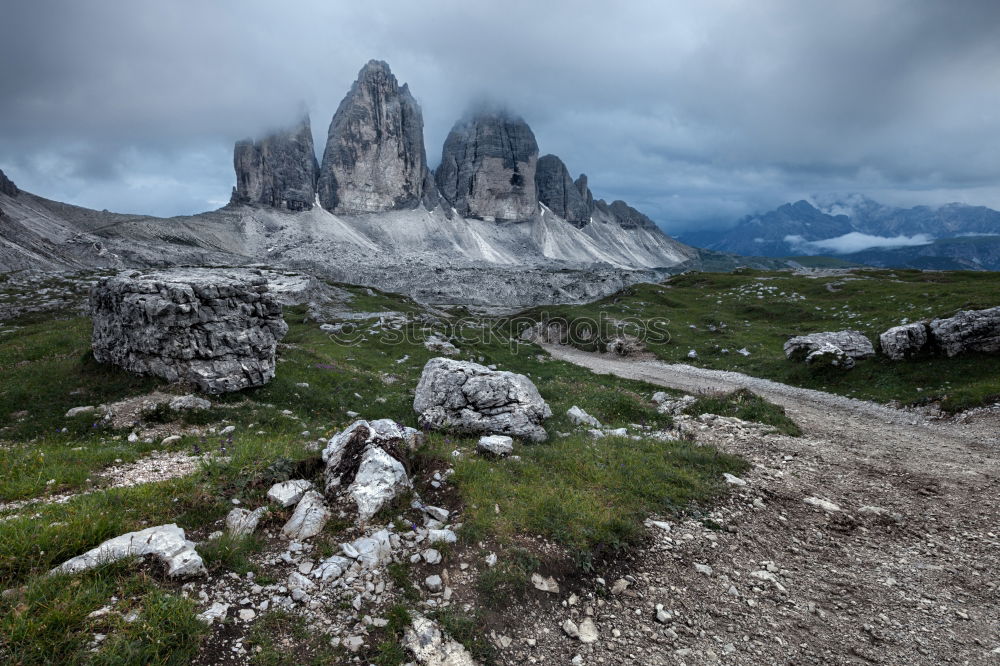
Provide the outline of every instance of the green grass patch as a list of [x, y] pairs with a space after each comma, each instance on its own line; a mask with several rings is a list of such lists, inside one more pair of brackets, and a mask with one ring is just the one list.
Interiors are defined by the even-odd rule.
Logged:
[[346, 658], [343, 651], [332, 647], [327, 636], [309, 629], [303, 617], [282, 610], [272, 610], [259, 617], [252, 626], [246, 642], [250, 649], [251, 663], [257, 666], [325, 666], [329, 664], [345, 663]]
[[[192, 660], [207, 629], [195, 616], [194, 603], [163, 588], [162, 584], [132, 563], [122, 562], [72, 576], [62, 575], [37, 578], [13, 595], [0, 600], [0, 655], [5, 662], [24, 666], [56, 664], [187, 664]], [[120, 599], [107, 614], [94, 618], [88, 617], [92, 612], [113, 603], [112, 598]], [[93, 636], [98, 633], [106, 635], [106, 641], [92, 644]]]
[[[650, 438], [609, 437], [595, 440], [584, 434], [575, 434], [543, 445], [525, 446], [518, 451], [522, 460], [488, 460], [469, 454], [456, 461], [454, 480], [466, 503], [465, 522], [507, 540], [524, 533], [547, 536], [568, 549], [581, 567], [590, 568], [598, 557], [609, 556], [635, 542], [642, 532], [642, 521], [651, 513], [677, 513], [699, 504], [709, 503], [722, 489], [722, 473], [740, 474], [747, 466], [741, 459], [686, 442], [666, 442]], [[443, 455], [453, 444], [432, 438]]]
[[[859, 270], [849, 274], [815, 277], [776, 272], [743, 269], [730, 273], [686, 273], [657, 284], [638, 284], [592, 304], [536, 308], [510, 320], [523, 326], [533, 321], [561, 318], [569, 322], [633, 322], [644, 322], [653, 334], [646, 344], [648, 351], [665, 361], [739, 372], [862, 399], [916, 405], [939, 401], [948, 412], [1000, 401], [1000, 358], [994, 355], [974, 354], [952, 358], [925, 358], [895, 363], [883, 357], [858, 362], [854, 370], [833, 372], [786, 360], [782, 348], [789, 337], [815, 332], [848, 329], [859, 330], [877, 345], [878, 334], [902, 322], [950, 316], [961, 309], [980, 309], [1000, 305], [1000, 272], [924, 272], [913, 270]], [[573, 345], [584, 350], [602, 346], [594, 342], [573, 340]], [[687, 356], [691, 349], [698, 353], [694, 360]], [[736, 353], [743, 348], [750, 353], [746, 356]]]
[[802, 435], [802, 430], [785, 412], [784, 408], [768, 401], [746, 389], [740, 389], [731, 393], [705, 396], [700, 397], [685, 410], [686, 414], [695, 416], [706, 413], [734, 417], [747, 421], [773, 426], [777, 432], [796, 437]]
[[526, 597], [532, 589], [531, 575], [539, 570], [540, 561], [529, 551], [523, 548], [513, 547], [504, 551], [502, 561], [499, 557], [496, 565], [481, 572], [477, 582], [477, 591], [481, 600], [489, 607], [505, 607]]

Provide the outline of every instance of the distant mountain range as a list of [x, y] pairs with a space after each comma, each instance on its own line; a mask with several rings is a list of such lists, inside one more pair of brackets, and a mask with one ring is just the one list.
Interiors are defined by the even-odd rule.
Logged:
[[832, 256], [851, 262], [877, 266], [947, 270], [1000, 270], [1000, 212], [984, 207], [953, 203], [937, 207], [925, 206], [902, 208], [884, 205], [860, 195], [833, 200], [809, 202], [804, 200], [786, 204], [766, 213], [747, 216], [730, 229], [688, 233], [677, 237], [684, 242], [710, 250], [761, 257]]

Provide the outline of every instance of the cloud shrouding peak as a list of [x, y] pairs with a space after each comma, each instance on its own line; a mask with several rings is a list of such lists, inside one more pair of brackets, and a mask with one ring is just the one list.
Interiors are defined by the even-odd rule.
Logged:
[[849, 191], [908, 205], [959, 200], [1000, 208], [1000, 3], [900, 0], [805, 3], [794, 0], [626, 3], [615, 8], [597, 2], [471, 3], [454, 0], [375, 3], [289, 2], [280, 8], [262, 0], [150, 3], [103, 0], [44, 0], [5, 6], [0, 105], [0, 166], [23, 189], [86, 206], [162, 214], [193, 213], [226, 201], [233, 182], [231, 143], [292, 122], [307, 105], [321, 147], [330, 118], [361, 66], [371, 58], [386, 60], [423, 106], [429, 162], [437, 164], [445, 135], [473, 100], [500, 100], [532, 125], [543, 153], [559, 154], [574, 175], [586, 171], [597, 197], [626, 200], [671, 230], [716, 224], [813, 193]]

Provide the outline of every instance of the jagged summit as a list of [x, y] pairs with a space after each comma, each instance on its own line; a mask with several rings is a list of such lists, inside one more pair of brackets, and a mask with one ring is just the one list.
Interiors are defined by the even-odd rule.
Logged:
[[13, 197], [18, 195], [19, 191], [15, 184], [0, 170], [0, 193]]
[[538, 197], [535, 181], [538, 147], [534, 134], [524, 120], [506, 110], [480, 107], [460, 119], [451, 130], [444, 144], [441, 163], [435, 174], [439, 192], [462, 216], [498, 220], [526, 220], [538, 213]]
[[[582, 227], [589, 223], [591, 217], [592, 197], [588, 200], [571, 178], [570, 173], [561, 159], [554, 155], [549, 154], [538, 159], [535, 179], [539, 201], [559, 216], [578, 227]], [[585, 182], [586, 177], [581, 175]]]
[[605, 208], [623, 229], [635, 229], [658, 230], [657, 225], [650, 218], [621, 200], [615, 200], [611, 204], [607, 204], [602, 200], [598, 200], [593, 204], [598, 208]]
[[291, 129], [273, 134], [257, 142], [240, 141], [233, 152], [237, 183], [231, 203], [267, 206], [292, 211], [310, 210], [317, 199], [328, 212], [351, 215], [423, 208], [431, 212], [441, 203], [447, 214], [453, 208], [460, 217], [494, 221], [527, 221], [541, 213], [539, 203], [580, 230], [596, 221], [629, 230], [640, 229], [660, 233], [654, 221], [622, 201], [595, 200], [583, 173], [574, 181], [562, 159], [552, 154], [540, 158], [536, 137], [524, 119], [503, 105], [483, 101], [469, 108], [453, 127], [444, 144], [441, 163], [435, 173], [428, 170], [421, 109], [406, 84], [400, 84], [385, 61], [371, 60], [363, 67], [332, 118], [321, 164], [317, 165], [308, 117]]
[[234, 164], [237, 180], [232, 197], [232, 204], [253, 204], [294, 211], [310, 210], [314, 204], [318, 169], [309, 119], [306, 115], [297, 125], [289, 129], [274, 133], [256, 142], [249, 140], [237, 142], [234, 151]]
[[339, 213], [368, 213], [416, 207], [422, 202], [430, 208], [437, 204], [437, 195], [426, 161], [421, 110], [406, 84], [400, 85], [386, 62], [371, 60], [360, 71], [357, 79], [339, 106], [330, 124], [318, 185], [319, 198], [324, 208]]

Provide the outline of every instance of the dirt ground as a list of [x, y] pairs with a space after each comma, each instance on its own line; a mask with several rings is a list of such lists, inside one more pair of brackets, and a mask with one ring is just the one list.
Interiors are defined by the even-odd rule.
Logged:
[[[622, 564], [627, 573], [621, 583], [595, 581], [576, 595], [522, 609], [507, 634], [515, 640], [501, 655], [504, 663], [651, 664], [1000, 664], [1000, 510], [997, 499], [1000, 482], [1000, 408], [980, 410], [952, 420], [929, 420], [919, 414], [735, 374], [645, 360], [634, 361], [586, 353], [564, 347], [548, 347], [551, 355], [595, 370], [695, 393], [748, 388], [782, 406], [804, 431], [802, 438], [772, 435], [722, 419], [693, 420], [698, 440], [746, 457], [754, 467], [733, 485], [731, 496], [709, 516], [670, 525], [670, 531], [650, 525], [650, 545]], [[580, 624], [590, 616], [599, 637], [589, 644], [568, 636], [563, 622]]]

